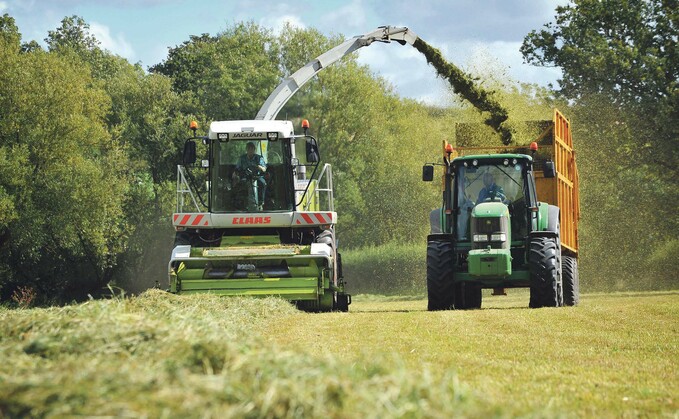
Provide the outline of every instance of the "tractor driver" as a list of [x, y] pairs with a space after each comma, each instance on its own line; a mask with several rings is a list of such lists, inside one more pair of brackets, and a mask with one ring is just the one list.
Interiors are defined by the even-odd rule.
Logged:
[[249, 141], [246, 145], [246, 153], [241, 156], [236, 166], [236, 170], [233, 175], [235, 180], [238, 176], [239, 173], [241, 176], [245, 175], [247, 180], [252, 181], [256, 180], [257, 184], [257, 196], [254, 198], [258, 201], [254, 204], [259, 207], [262, 206], [264, 193], [266, 186], [266, 182], [264, 176], [266, 169], [266, 165], [263, 156], [255, 153], [255, 144]]
[[507, 201], [503, 188], [495, 183], [494, 177], [492, 173], [486, 172], [483, 178], [484, 187], [480, 190], [478, 198], [477, 203], [481, 203], [487, 200], [493, 200], [498, 197], [503, 203]]

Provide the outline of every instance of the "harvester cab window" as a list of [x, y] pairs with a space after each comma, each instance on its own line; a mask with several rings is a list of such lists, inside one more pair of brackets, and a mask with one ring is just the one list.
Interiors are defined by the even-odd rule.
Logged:
[[214, 165], [212, 169], [213, 186], [212, 191], [212, 211], [217, 212], [249, 212], [288, 211], [292, 210], [291, 200], [288, 196], [286, 185], [290, 178], [290, 170], [286, 170], [285, 151], [285, 141], [251, 140], [233, 140], [226, 142], [213, 142]]

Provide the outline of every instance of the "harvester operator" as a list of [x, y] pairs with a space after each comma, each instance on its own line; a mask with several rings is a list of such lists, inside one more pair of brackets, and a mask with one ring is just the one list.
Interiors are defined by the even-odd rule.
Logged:
[[264, 177], [266, 166], [263, 156], [255, 153], [255, 144], [249, 141], [246, 145], [246, 153], [242, 155], [238, 161], [233, 177], [236, 178], [240, 175], [245, 175], [248, 181], [256, 181], [257, 183], [256, 205], [261, 206], [264, 200], [264, 194], [266, 187], [266, 181]]

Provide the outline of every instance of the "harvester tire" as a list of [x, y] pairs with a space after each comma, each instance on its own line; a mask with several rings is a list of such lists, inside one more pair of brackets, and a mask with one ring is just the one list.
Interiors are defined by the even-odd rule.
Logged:
[[176, 232], [175, 237], [174, 246], [183, 245], [189, 245], [191, 240], [190, 241], [190, 236], [188, 233], [184, 232]]
[[579, 276], [577, 260], [573, 257], [569, 256], [563, 256], [562, 265], [562, 274], [564, 298], [564, 306], [576, 306], [579, 302]]
[[479, 285], [469, 282], [457, 282], [454, 287], [454, 305], [455, 309], [465, 310], [474, 309], [480, 309], [482, 301], [482, 290]]
[[343, 312], [349, 312], [350, 296], [347, 294], [342, 294], [338, 293], [337, 296], [336, 307], [336, 311]]
[[429, 240], [427, 247], [427, 280], [428, 310], [431, 311], [452, 309], [454, 305], [454, 280], [453, 276], [454, 254], [453, 242], [446, 240]]
[[530, 283], [530, 300], [529, 307], [533, 308], [548, 307], [559, 307], [559, 285], [558, 268], [557, 263], [559, 259], [558, 254], [558, 248], [556, 240], [546, 237], [535, 237], [530, 240], [529, 259]]
[[[336, 296], [336, 305], [335, 310], [342, 312], [349, 312], [349, 306], [351, 303], [351, 296], [342, 292], [338, 292]], [[343, 279], [343, 271], [341, 254], [337, 251], [337, 274], [339, 281], [343, 287], [345, 283]]]

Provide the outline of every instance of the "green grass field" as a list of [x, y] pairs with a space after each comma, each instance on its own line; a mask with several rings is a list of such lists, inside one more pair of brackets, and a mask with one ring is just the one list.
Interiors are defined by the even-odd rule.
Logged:
[[0, 417], [130, 416], [135, 417], [494, 417], [679, 417], [679, 292], [584, 294], [580, 307], [528, 310], [528, 293], [514, 290], [506, 297], [484, 295], [483, 309], [474, 311], [426, 312], [426, 301], [415, 297], [356, 296], [350, 313], [309, 314], [299, 312], [282, 300], [225, 299], [212, 296], [179, 297], [153, 290], [138, 297], [96, 301], [71, 306], [42, 309], [0, 309]]

